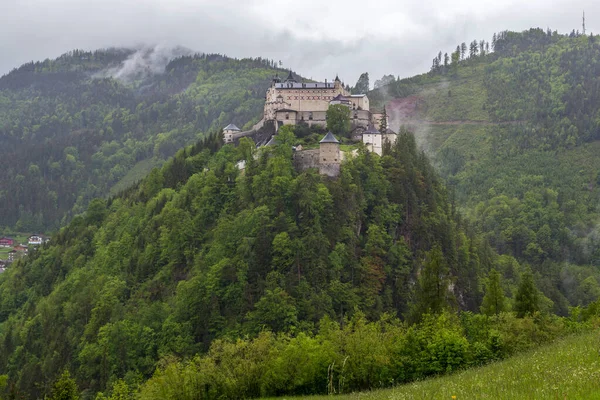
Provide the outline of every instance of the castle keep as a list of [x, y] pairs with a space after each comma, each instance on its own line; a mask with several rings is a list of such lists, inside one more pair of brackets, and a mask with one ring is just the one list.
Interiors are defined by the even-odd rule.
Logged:
[[263, 115], [265, 120], [275, 120], [280, 125], [292, 125], [303, 121], [310, 126], [315, 125], [326, 126], [326, 112], [330, 105], [339, 104], [344, 104], [352, 110], [351, 114], [353, 129], [361, 128], [365, 129], [372, 121], [368, 97], [364, 94], [350, 95], [337, 75], [333, 82], [298, 83], [291, 72], [283, 83], [278, 76], [274, 78], [270, 87], [267, 91]]

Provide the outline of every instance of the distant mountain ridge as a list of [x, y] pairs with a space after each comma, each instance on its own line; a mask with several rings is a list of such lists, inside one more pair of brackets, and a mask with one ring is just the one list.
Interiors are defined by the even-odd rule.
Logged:
[[0, 78], [0, 142], [5, 170], [5, 177], [0, 183], [0, 225], [25, 231], [43, 231], [57, 229], [65, 219], [82, 211], [91, 198], [105, 196], [116, 183], [122, 188], [146, 175], [151, 167], [160, 164], [182, 146], [191, 143], [231, 122], [242, 126], [255, 120], [262, 110], [264, 92], [275, 72], [283, 73], [272, 61], [258, 58], [238, 60], [216, 54], [192, 54], [188, 49], [155, 47], [139, 49], [111, 49], [92, 52], [77, 50], [65, 54], [57, 59], [25, 64]]

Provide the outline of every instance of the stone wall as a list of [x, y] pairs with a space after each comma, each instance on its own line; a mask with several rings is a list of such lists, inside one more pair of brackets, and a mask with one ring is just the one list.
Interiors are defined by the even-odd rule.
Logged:
[[319, 163], [320, 149], [311, 149], [309, 150], [295, 151], [293, 158], [293, 164], [297, 171], [303, 171], [310, 168], [319, 168]]
[[320, 157], [321, 153], [321, 149], [311, 149], [309, 150], [295, 151], [293, 158], [293, 163], [296, 170], [300, 172], [312, 168], [317, 168], [320, 174], [330, 177], [338, 177], [340, 172], [340, 162], [323, 162]]
[[319, 172], [321, 175], [325, 175], [329, 177], [338, 177], [340, 173], [340, 164], [338, 163], [323, 163], [319, 164]]
[[253, 128], [258, 127], [258, 129], [254, 129], [249, 131], [240, 132], [233, 135], [233, 143], [236, 147], [238, 145], [239, 141], [242, 137], [248, 137], [252, 139], [257, 146], [265, 145], [276, 132], [276, 128], [275, 121], [266, 121], [262, 120], [255, 124]]
[[341, 162], [340, 155], [340, 147], [339, 143], [321, 143], [320, 145], [319, 164], [339, 163]]

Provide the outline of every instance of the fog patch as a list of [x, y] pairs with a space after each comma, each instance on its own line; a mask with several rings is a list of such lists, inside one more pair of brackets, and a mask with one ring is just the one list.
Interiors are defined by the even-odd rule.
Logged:
[[162, 45], [156, 45], [154, 46], [144, 46], [139, 48], [124, 61], [120, 65], [102, 70], [94, 76], [97, 78], [111, 77], [126, 83], [130, 83], [141, 80], [164, 73], [166, 67], [170, 61], [178, 57], [194, 54], [191, 50], [179, 46], [175, 47]]

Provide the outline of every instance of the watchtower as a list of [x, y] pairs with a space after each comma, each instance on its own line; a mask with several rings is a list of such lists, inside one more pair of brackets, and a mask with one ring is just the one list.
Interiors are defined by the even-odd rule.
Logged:
[[237, 126], [233, 124], [230, 124], [224, 128], [223, 132], [224, 138], [224, 142], [227, 143], [233, 143], [234, 141], [234, 134], [238, 133], [241, 131], [240, 130]]

